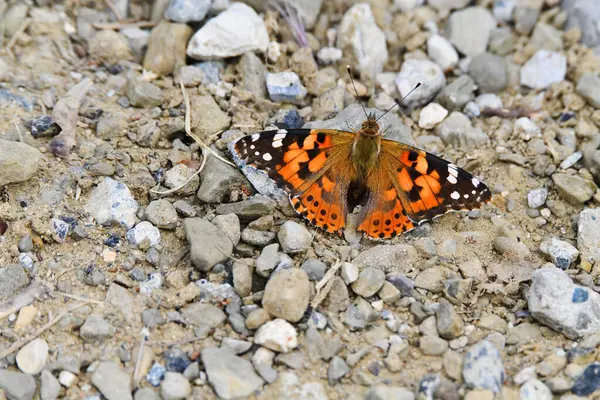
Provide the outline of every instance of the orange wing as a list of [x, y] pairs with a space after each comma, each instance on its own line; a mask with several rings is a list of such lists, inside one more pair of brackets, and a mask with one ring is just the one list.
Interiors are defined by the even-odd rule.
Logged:
[[242, 137], [232, 145], [231, 150], [235, 162], [243, 168], [248, 166], [263, 171], [289, 193], [291, 202], [297, 212], [314, 225], [327, 231], [340, 233], [344, 226], [347, 212], [347, 191], [355, 175], [352, 170], [342, 167], [348, 165], [354, 134], [349, 132], [333, 130], [305, 129], [284, 130], [280, 129]]
[[413, 228], [414, 224], [432, 219], [449, 211], [474, 209], [491, 200], [491, 193], [485, 184], [466, 171], [434, 155], [410, 146], [390, 140], [382, 140], [379, 164], [368, 180], [367, 185], [371, 193], [362, 222], [359, 228], [371, 237], [388, 238]]

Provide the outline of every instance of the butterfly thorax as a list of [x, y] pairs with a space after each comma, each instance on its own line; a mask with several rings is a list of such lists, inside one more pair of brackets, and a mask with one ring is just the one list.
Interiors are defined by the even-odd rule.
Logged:
[[379, 126], [374, 117], [369, 116], [367, 120], [362, 123], [361, 127], [356, 133], [352, 150], [352, 161], [357, 172], [364, 178], [366, 178], [369, 172], [373, 170], [376, 166], [378, 161], [381, 145], [381, 136]]

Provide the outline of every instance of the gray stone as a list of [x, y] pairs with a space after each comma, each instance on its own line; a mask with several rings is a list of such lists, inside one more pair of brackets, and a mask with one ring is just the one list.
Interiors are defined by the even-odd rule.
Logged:
[[465, 356], [463, 364], [463, 378], [467, 386], [471, 388], [490, 390], [496, 394], [501, 391], [505, 377], [505, 373], [502, 359], [498, 350], [488, 341], [483, 340], [471, 347]]
[[363, 329], [377, 320], [379, 316], [368, 302], [361, 297], [357, 297], [353, 303], [349, 305], [346, 311], [344, 323], [352, 330], [356, 330]]
[[134, 79], [129, 83], [127, 91], [127, 96], [131, 105], [135, 107], [146, 108], [156, 107], [161, 105], [163, 101], [162, 91], [156, 86], [151, 83]]
[[266, 75], [267, 71], [259, 57], [252, 52], [247, 52], [241, 57], [237, 68], [240, 74], [241, 83], [242, 87], [258, 98], [266, 98], [267, 93], [266, 80]]
[[109, 30], [100, 30], [89, 40], [88, 47], [90, 56], [97, 61], [106, 63], [110, 65], [115, 64], [122, 60], [132, 60], [132, 54], [127, 40], [120, 32]]
[[190, 257], [192, 262], [197, 269], [201, 271], [210, 271], [215, 264], [226, 261], [232, 253], [233, 249], [233, 244], [227, 235], [208, 221], [201, 218], [188, 218], [184, 220], [184, 227], [187, 239], [190, 244]]
[[212, 0], [171, 0], [167, 8], [164, 13], [164, 17], [169, 20], [181, 23], [195, 22], [199, 22], [204, 19], [211, 7]]
[[240, 221], [238, 216], [232, 213], [231, 214], [219, 215], [215, 216], [212, 220], [211, 223], [226, 234], [229, 237], [235, 247], [239, 243], [241, 235], [240, 226]]
[[126, 131], [128, 127], [128, 120], [126, 116], [122, 114], [113, 115], [103, 116], [98, 122], [96, 129], [96, 133], [99, 138], [104, 139], [112, 139], [117, 138], [123, 135]]
[[37, 172], [41, 161], [41, 153], [35, 148], [23, 143], [4, 140], [0, 139], [0, 186], [4, 186], [10, 183], [15, 183], [27, 181]]
[[539, 50], [521, 67], [520, 74], [520, 84], [533, 89], [545, 89], [554, 83], [561, 82], [565, 78], [567, 67], [567, 61], [565, 56], [559, 53], [545, 50]]
[[187, 399], [192, 393], [192, 388], [188, 380], [180, 373], [173, 372], [167, 371], [161, 384], [161, 393], [162, 399], [167, 400], [180, 400]]
[[469, 57], [473, 57], [481, 53], [485, 52], [491, 32], [496, 27], [496, 21], [488, 10], [482, 7], [469, 7], [463, 10], [453, 12], [449, 18], [445, 28], [445, 35], [458, 50], [463, 54]]
[[340, 312], [346, 310], [349, 304], [349, 296], [348, 289], [346, 285], [343, 280], [339, 277], [335, 276], [332, 284], [331, 289], [328, 294], [323, 303], [323, 307], [330, 312]]
[[303, 263], [301, 267], [307, 274], [310, 280], [318, 282], [322, 279], [328, 267], [321, 261], [317, 259], [313, 258], [309, 258]]
[[547, 258], [551, 261], [558, 267], [564, 270], [570, 267], [577, 259], [579, 255], [579, 251], [571, 244], [553, 237], [540, 243], [540, 251], [547, 256]]
[[307, 94], [307, 89], [301, 84], [300, 79], [295, 72], [287, 71], [286, 72], [270, 73], [266, 73], [266, 84], [268, 93], [271, 100], [275, 102], [286, 102], [294, 104], [300, 104]]
[[293, 221], [286, 221], [281, 227], [277, 235], [277, 238], [282, 248], [285, 253], [295, 253], [304, 251], [310, 248], [312, 240], [312, 236], [305, 226]]
[[259, 374], [267, 383], [271, 383], [277, 379], [278, 373], [273, 367], [273, 361], [275, 354], [271, 351], [265, 348], [258, 348], [252, 357], [252, 362], [255, 369]]
[[252, 286], [252, 273], [253, 269], [251, 265], [247, 262], [243, 261], [234, 261], [232, 268], [233, 285], [236, 291], [241, 297], [245, 297], [251, 294]]
[[[212, 96], [208, 95], [203, 95], [201, 96], [194, 96], [191, 100], [190, 105], [193, 118], [191, 122], [191, 129], [202, 139], [207, 139], [220, 132], [229, 128], [231, 119], [219, 106]], [[208, 163], [213, 156], [209, 158]]]
[[372, 386], [366, 395], [365, 400], [414, 400], [415, 398], [413, 391], [407, 388], [397, 386], [393, 386], [382, 384], [377, 384]]
[[531, 39], [531, 43], [537, 50], [542, 49], [552, 51], [561, 51], [563, 48], [562, 32], [552, 26], [542, 22], [538, 22], [535, 26]]
[[409, 92], [415, 88], [418, 83], [422, 85], [410, 95], [403, 100], [403, 105], [409, 108], [419, 107], [428, 103], [445, 87], [446, 81], [444, 73], [441, 67], [432, 61], [415, 59], [406, 59], [403, 63], [400, 71], [395, 80], [397, 86], [401, 96], [402, 97], [406, 96]]
[[231, 399], [250, 395], [255, 391], [260, 389], [263, 385], [263, 381], [256, 373], [250, 362], [235, 355], [227, 349], [221, 349], [213, 347], [202, 349], [201, 357], [210, 383], [219, 397], [225, 399]]
[[166, 319], [162, 315], [160, 311], [156, 309], [147, 309], [142, 312], [142, 321], [145, 327], [151, 329], [158, 326], [166, 324]]
[[515, 29], [518, 32], [524, 35], [528, 35], [531, 31], [535, 25], [538, 19], [541, 10], [537, 7], [530, 7], [526, 4], [522, 5], [518, 3], [514, 11]]
[[318, 120], [332, 117], [338, 114], [344, 107], [345, 89], [341, 87], [336, 86], [315, 98], [312, 107], [312, 114], [314, 118]]
[[157, 227], [165, 229], [174, 229], [177, 227], [178, 217], [177, 212], [171, 203], [165, 199], [161, 199], [150, 202], [144, 211], [144, 218]]
[[19, 369], [24, 373], [35, 375], [39, 374], [46, 365], [48, 358], [49, 347], [45, 339], [37, 338], [28, 343], [19, 350], [16, 356], [16, 362]]
[[287, 353], [296, 348], [298, 344], [297, 337], [297, 333], [294, 327], [288, 322], [279, 318], [273, 321], [269, 321], [262, 325], [255, 334], [254, 339], [254, 343], [262, 346], [277, 352]]
[[445, 144], [464, 149], [471, 149], [485, 144], [489, 142], [489, 139], [485, 132], [479, 127], [473, 127], [469, 118], [464, 114], [454, 110], [446, 119], [436, 126], [435, 131]]
[[230, 350], [237, 355], [246, 353], [251, 348], [253, 343], [246, 341], [227, 337], [222, 340], [221, 347], [232, 349]]
[[184, 86], [189, 87], [195, 87], [201, 84], [205, 79], [204, 73], [202, 69], [195, 65], [187, 65], [179, 68], [176, 74], [175, 82], [181, 82]]
[[276, 268], [280, 261], [279, 244], [276, 243], [265, 246], [262, 250], [261, 253], [256, 260], [256, 271], [259, 275], [264, 277], [268, 277], [275, 268]]
[[548, 386], [547, 386], [541, 381], [537, 379], [530, 379], [522, 385], [519, 391], [520, 399], [525, 400], [551, 400], [554, 398], [552, 392]]
[[155, 246], [160, 243], [160, 231], [153, 225], [147, 221], [142, 221], [133, 228], [126, 232], [126, 237], [129, 243], [136, 247], [145, 246], [146, 248], [150, 247]]
[[297, 322], [302, 318], [309, 304], [310, 292], [310, 285], [308, 276], [304, 270], [297, 268], [283, 269], [272, 274], [265, 288], [262, 302], [264, 309], [268, 311], [272, 316], [284, 319], [290, 322]]
[[419, 340], [419, 347], [421, 351], [424, 355], [431, 356], [440, 356], [444, 354], [449, 348], [448, 342], [445, 340], [439, 337], [431, 335], [422, 336]]
[[191, 323], [201, 328], [204, 334], [224, 323], [227, 318], [226, 314], [219, 308], [213, 305], [204, 303], [197, 302], [186, 307], [181, 310], [182, 315]]
[[544, 205], [546, 201], [548, 194], [548, 189], [544, 187], [542, 188], [534, 189], [529, 192], [527, 196], [527, 200], [529, 208], [538, 208]]
[[577, 247], [581, 254], [581, 260], [590, 263], [596, 263], [600, 262], [600, 209], [597, 208], [593, 209], [586, 209], [582, 211], [579, 216], [577, 239]]
[[[162, 20], [152, 30], [149, 40], [143, 63], [144, 69], [151, 71], [159, 75], [167, 75], [172, 73], [180, 66], [186, 65], [186, 46], [194, 30], [186, 24], [172, 23]], [[161, 2], [158, 1], [153, 4], [157, 5]]]
[[247, 200], [234, 203], [222, 204], [217, 205], [216, 212], [220, 215], [234, 213], [242, 220], [252, 220], [273, 213], [276, 203], [268, 197], [261, 195], [257, 195]]
[[334, 385], [350, 371], [350, 369], [344, 360], [340, 357], [334, 356], [331, 360], [329, 364], [328, 373], [327, 372], [328, 380], [330, 385]]
[[437, 332], [442, 338], [450, 340], [455, 339], [462, 335], [464, 331], [464, 322], [458, 313], [457, 313], [452, 304], [447, 301], [443, 300], [439, 304], [436, 313]]
[[442, 106], [451, 111], [461, 109], [470, 101], [474, 99], [475, 82], [469, 75], [462, 75], [453, 81], [443, 89], [437, 97], [436, 100]]
[[244, 176], [240, 173], [238, 169], [227, 164], [213, 156], [210, 155], [200, 175], [201, 181], [201, 185], [197, 193], [197, 197], [204, 203], [222, 203], [230, 199], [232, 191], [238, 190], [242, 186], [250, 187], [250, 184]]
[[253, 245], [262, 247], [267, 245], [272, 242], [275, 238], [276, 234], [274, 232], [266, 231], [262, 231], [250, 228], [247, 228], [242, 231], [241, 236], [241, 240], [246, 243]]
[[357, 66], [359, 71], [372, 77], [382, 71], [384, 65], [388, 58], [388, 54], [385, 34], [378, 25], [372, 12], [370, 5], [366, 3], [360, 3], [353, 6], [345, 12], [338, 28], [337, 42], [336, 47], [342, 50], [344, 54], [352, 55], [353, 64]]
[[579, 94], [591, 105], [596, 108], [600, 108], [600, 77], [595, 73], [585, 73], [578, 81], [576, 89]]
[[3, 35], [7, 38], [12, 37], [16, 32], [27, 16], [29, 9], [28, 5], [24, 3], [15, 3], [3, 12], [3, 17], [1, 22], [4, 27]]
[[511, 257], [524, 258], [530, 256], [530, 251], [525, 244], [512, 237], [507, 237], [501, 236], [494, 239], [493, 242], [494, 249], [500, 254], [505, 255]]
[[114, 362], [101, 362], [100, 364], [93, 373], [91, 379], [92, 384], [98, 389], [107, 400], [126, 400], [133, 399], [131, 392], [132, 392], [132, 382], [130, 374]]
[[12, 264], [0, 269], [0, 297], [6, 298], [11, 296], [20, 289], [28, 285], [29, 283], [29, 279], [22, 266], [18, 264]]
[[598, 188], [593, 181], [584, 179], [582, 176], [558, 173], [552, 174], [552, 179], [560, 195], [571, 204], [578, 205], [585, 203], [593, 197]]
[[161, 400], [160, 396], [152, 389], [147, 387], [146, 388], [142, 388], [136, 391], [136, 392], [134, 396], [134, 400]]
[[107, 321], [103, 319], [101, 315], [97, 314], [90, 314], [86, 319], [85, 323], [81, 326], [80, 331], [80, 336], [87, 342], [98, 342], [103, 341], [113, 336], [115, 332], [115, 328], [110, 325]]
[[42, 400], [55, 400], [59, 397], [61, 390], [61, 385], [57, 378], [47, 369], [44, 369], [41, 374], [40, 385], [40, 396]]
[[357, 280], [352, 283], [352, 290], [357, 294], [364, 297], [368, 297], [372, 296], [380, 290], [382, 286], [385, 281], [385, 273], [380, 269], [370, 267], [361, 271]]
[[2, 388], [9, 400], [33, 400], [36, 390], [36, 381], [32, 375], [12, 371], [4, 369], [0, 369], [0, 390]]
[[238, 56], [250, 51], [265, 51], [269, 43], [269, 36], [263, 20], [256, 13], [252, 8], [242, 3], [232, 3], [227, 9], [205, 23], [194, 35], [188, 43], [187, 55], [196, 59], [214, 59]]
[[484, 52], [474, 56], [469, 65], [469, 74], [474, 80], [478, 86], [480, 93], [492, 93], [501, 91], [507, 86], [508, 80], [508, 73], [506, 63], [502, 57], [485, 52]]
[[592, 48], [600, 44], [600, 27], [597, 25], [600, 20], [600, 8], [595, 0], [572, 0], [570, 1], [563, 1], [561, 4], [564, 10], [568, 12], [567, 22], [565, 27], [565, 31], [577, 26], [582, 31], [581, 43], [591, 48]]

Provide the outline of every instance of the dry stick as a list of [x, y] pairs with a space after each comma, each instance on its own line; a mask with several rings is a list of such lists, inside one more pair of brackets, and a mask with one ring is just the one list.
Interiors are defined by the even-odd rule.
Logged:
[[157, 24], [156, 22], [148, 21], [140, 21], [135, 19], [133, 20], [125, 20], [118, 23], [93, 23], [92, 25], [95, 29], [106, 30], [120, 30], [126, 27], [137, 27], [141, 29], [146, 28], [154, 28]]
[[115, 15], [117, 20], [120, 21], [124, 18], [116, 7], [112, 0], [105, 0], [105, 2], [107, 6]]
[[326, 297], [331, 289], [333, 283], [333, 279], [336, 273], [342, 264], [339, 259], [326, 273], [322, 279], [315, 285], [316, 293], [311, 303], [311, 307], [315, 310]]
[[5, 48], [8, 53], [10, 53], [12, 48], [15, 44], [18, 39], [24, 32], [32, 21], [32, 19], [30, 18], [26, 18], [21, 24], [13, 35], [10, 40], [7, 44]]
[[86, 305], [90, 302], [83, 302], [75, 305], [63, 311], [56, 317], [51, 321], [50, 321], [37, 330], [36, 332], [24, 339], [17, 341], [7, 348], [1, 351], [0, 352], [0, 360], [15, 352], [27, 344], [31, 341], [39, 336], [58, 322], [69, 313], [74, 310]]

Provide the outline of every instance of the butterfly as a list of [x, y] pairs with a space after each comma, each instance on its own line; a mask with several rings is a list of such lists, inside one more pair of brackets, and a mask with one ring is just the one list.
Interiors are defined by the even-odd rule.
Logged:
[[420, 223], [451, 211], [476, 209], [489, 202], [493, 196], [487, 186], [468, 172], [441, 158], [409, 145], [383, 138], [383, 132], [374, 113], [367, 115], [365, 110], [366, 118], [356, 132], [328, 129], [281, 129], [269, 130], [242, 137], [230, 143], [229, 148], [235, 162], [250, 179], [248, 172], [262, 171], [288, 194], [294, 210], [315, 226], [331, 233], [341, 234], [347, 222], [348, 216], [357, 205], [362, 205], [357, 230], [374, 239], [389, 239], [412, 229]]

